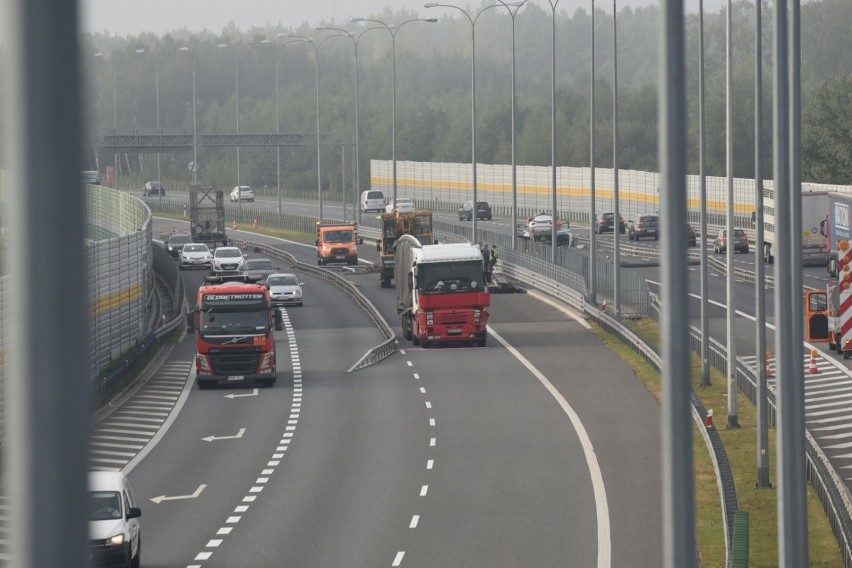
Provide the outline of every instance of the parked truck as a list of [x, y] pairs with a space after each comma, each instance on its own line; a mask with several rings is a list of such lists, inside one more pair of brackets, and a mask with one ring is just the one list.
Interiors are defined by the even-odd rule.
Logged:
[[838, 243], [842, 240], [848, 240], [852, 238], [852, 195], [841, 193], [831, 192], [828, 196], [828, 203], [825, 209], [820, 227], [820, 231], [826, 240], [826, 247], [825, 260], [828, 273], [833, 278], [838, 277], [838, 262], [839, 256]]
[[380, 258], [380, 269], [379, 274], [381, 288], [390, 287], [395, 273], [394, 265], [395, 254], [394, 245], [399, 238], [404, 235], [411, 235], [422, 244], [431, 244], [433, 240], [432, 219], [432, 212], [428, 210], [415, 210], [417, 211], [404, 213], [397, 211], [383, 213], [381, 217], [382, 223], [382, 234], [376, 245]]
[[[827, 246], [827, 239], [822, 227], [826, 218], [826, 214], [829, 208], [830, 192], [810, 190], [803, 186], [802, 195], [802, 264], [821, 264], [826, 262]], [[774, 262], [774, 245], [777, 241], [776, 234], [775, 213], [776, 209], [774, 188], [764, 188], [763, 206], [764, 214], [764, 244], [763, 257], [765, 262], [769, 264]]]
[[189, 199], [190, 224], [194, 242], [207, 244], [211, 249], [217, 246], [225, 246], [229, 243], [225, 230], [225, 212], [223, 191], [212, 186], [197, 186], [190, 186]]
[[352, 265], [358, 265], [358, 254], [357, 245], [362, 244], [363, 240], [357, 236], [357, 226], [353, 224], [323, 224], [317, 221], [316, 228], [316, 238], [315, 243], [318, 265], [323, 265], [331, 263], [344, 263]]
[[267, 288], [261, 284], [226, 283], [215, 285], [203, 285], [199, 288], [196, 307], [187, 314], [187, 333], [197, 333], [195, 363], [196, 371], [196, 382], [201, 389], [218, 384], [239, 385], [260, 383], [265, 386], [272, 386], [277, 379], [274, 331], [282, 331], [282, 317], [280, 311], [272, 306]]
[[397, 310], [400, 317], [403, 336], [417, 345], [425, 347], [458, 342], [471, 343], [478, 346], [485, 346], [487, 341], [487, 325], [490, 297], [483, 275], [483, 261], [479, 247], [468, 243], [424, 244], [412, 235], [403, 235], [395, 241], [395, 273], [397, 297]]

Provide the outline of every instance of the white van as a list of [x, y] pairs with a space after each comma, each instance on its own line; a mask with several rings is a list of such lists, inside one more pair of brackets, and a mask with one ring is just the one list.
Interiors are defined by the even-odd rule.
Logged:
[[95, 471], [88, 474], [89, 496], [89, 522], [90, 556], [91, 564], [95, 566], [125, 566], [139, 567], [141, 563], [141, 537], [140, 524], [141, 510], [138, 508], [126, 476], [122, 472], [106, 471]]
[[361, 193], [361, 211], [365, 213], [370, 211], [379, 212], [384, 211], [385, 205], [385, 198], [382, 192], [377, 190], [368, 190]]

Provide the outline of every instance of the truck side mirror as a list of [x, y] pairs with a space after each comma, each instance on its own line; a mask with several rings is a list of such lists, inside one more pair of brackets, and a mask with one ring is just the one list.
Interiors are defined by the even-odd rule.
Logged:
[[316, 239], [315, 242], [315, 246], [320, 246], [320, 239]]
[[358, 237], [357, 244], [362, 245], [363, 243], [363, 237]]
[[186, 333], [190, 334], [194, 333], [195, 329], [194, 323], [194, 319], [195, 311], [193, 310], [186, 314]]
[[280, 310], [274, 308], [274, 327], [275, 331], [280, 331], [283, 329], [282, 318]]
[[826, 228], [826, 220], [822, 220], [819, 224], [820, 229], [819, 230], [820, 235], [825, 237], [826, 235], [827, 237]]

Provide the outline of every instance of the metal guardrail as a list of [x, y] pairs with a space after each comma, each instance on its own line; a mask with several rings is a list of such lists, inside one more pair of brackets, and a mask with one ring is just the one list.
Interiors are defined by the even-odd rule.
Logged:
[[286, 261], [295, 269], [330, 282], [348, 293], [364, 310], [385, 338], [384, 342], [366, 352], [347, 372], [352, 372], [376, 363], [390, 356], [398, 350], [398, 342], [394, 332], [388, 323], [368, 298], [362, 294], [354, 284], [332, 271], [301, 262], [294, 255], [268, 245], [246, 241], [237, 241], [239, 247], [245, 245], [266, 254]]

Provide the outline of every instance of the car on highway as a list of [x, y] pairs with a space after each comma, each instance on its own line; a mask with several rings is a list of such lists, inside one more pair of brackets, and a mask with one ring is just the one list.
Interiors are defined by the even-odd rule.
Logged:
[[215, 276], [232, 275], [242, 274], [246, 259], [239, 247], [226, 246], [224, 247], [219, 247], [214, 250], [213, 257], [211, 261], [211, 274]]
[[695, 247], [697, 244], [697, 235], [695, 229], [691, 225], [687, 224], [688, 244], [689, 247]]
[[81, 182], [85, 184], [101, 185], [101, 178], [97, 170], [93, 170], [81, 171]]
[[466, 201], [460, 205], [458, 211], [459, 220], [472, 220], [475, 212], [477, 219], [484, 220], [492, 220], [492, 209], [490, 204], [485, 201], [478, 201], [474, 203], [473, 201]]
[[264, 281], [272, 274], [279, 270], [270, 259], [264, 258], [250, 258], [245, 260], [243, 270], [243, 274], [246, 281]]
[[141, 511], [136, 502], [128, 480], [121, 471], [93, 471], [88, 473], [89, 508], [88, 527], [91, 565], [99, 567], [138, 568], [141, 564], [141, 529], [140, 525]]
[[392, 199], [385, 208], [385, 212], [391, 212], [398, 211], [402, 213], [414, 212], [416, 209], [414, 202], [411, 198], [400, 197], [395, 200]]
[[209, 268], [212, 260], [212, 254], [207, 245], [203, 243], [188, 243], [183, 246], [178, 259], [179, 269], [198, 268]]
[[[740, 252], [749, 253], [749, 242], [746, 232], [742, 229], [734, 229], [733, 244], [734, 252]], [[725, 253], [727, 251], [728, 243], [727, 229], [720, 229], [714, 241], [714, 253], [719, 254]]]
[[[614, 232], [614, 212], [604, 212], [599, 215], [596, 221], [595, 228], [597, 234], [601, 234], [605, 232]], [[626, 229], [623, 217], [619, 214], [619, 233], [624, 234]]]
[[629, 240], [637, 241], [641, 238], [648, 237], [658, 240], [659, 236], [659, 215], [644, 215], [639, 217], [636, 221], [629, 219], [627, 223], [627, 231]]
[[291, 273], [273, 273], [268, 276], [265, 282], [267, 288], [269, 289], [272, 306], [294, 305], [299, 306], [303, 306], [303, 289], [304, 283], [300, 282], [296, 275]]
[[142, 189], [142, 193], [143, 197], [153, 196], [151, 195], [165, 196], [166, 192], [163, 184], [159, 181], [149, 181], [144, 184]]
[[253, 189], [249, 186], [235, 186], [229, 195], [229, 197], [231, 202], [236, 202], [245, 201], [254, 202], [255, 196]]
[[[520, 225], [518, 231], [518, 237], [528, 240], [531, 239], [538, 242], [551, 242], [553, 229], [553, 217], [551, 213], [543, 212], [530, 217], [525, 225]], [[567, 224], [563, 225], [562, 219], [556, 218], [557, 246], [570, 245], [571, 241], [571, 234]]]
[[193, 239], [190, 235], [177, 233], [170, 234], [166, 241], [166, 249], [174, 259], [178, 259], [183, 248], [187, 244], [193, 243]]
[[383, 192], [376, 190], [368, 190], [361, 193], [361, 211], [365, 213], [368, 212], [382, 212], [385, 207], [385, 198]]

